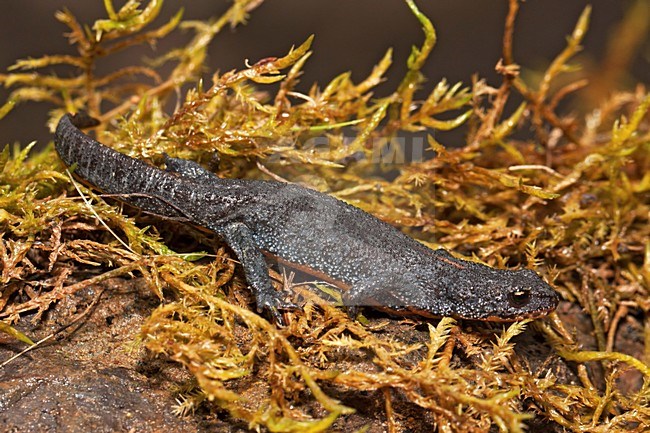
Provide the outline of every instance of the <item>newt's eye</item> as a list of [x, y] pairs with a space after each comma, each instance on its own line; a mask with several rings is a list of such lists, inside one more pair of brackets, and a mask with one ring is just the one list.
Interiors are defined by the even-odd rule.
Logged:
[[530, 290], [526, 289], [521, 289], [508, 293], [508, 301], [511, 306], [515, 308], [520, 308], [528, 304], [530, 297]]

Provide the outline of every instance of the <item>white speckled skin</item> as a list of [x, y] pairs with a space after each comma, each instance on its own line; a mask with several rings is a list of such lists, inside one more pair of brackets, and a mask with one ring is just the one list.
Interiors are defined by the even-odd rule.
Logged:
[[82, 133], [76, 126], [83, 126], [83, 120], [66, 115], [60, 120], [55, 137], [56, 148], [66, 165], [76, 164], [75, 175], [105, 192], [124, 195], [125, 201], [146, 211], [170, 218], [185, 218], [220, 235], [241, 261], [248, 281], [254, 291], [259, 309], [267, 309], [280, 321], [279, 309], [292, 307], [272, 288], [262, 250], [284, 260], [323, 273], [351, 288], [345, 295], [346, 304], [352, 306], [372, 305], [397, 311], [408, 311], [434, 316], [450, 316], [479, 320], [497, 320], [508, 321], [544, 315], [556, 307], [559, 298], [553, 289], [531, 270], [499, 270], [472, 262], [456, 259], [444, 250], [431, 250], [389, 225], [361, 210], [325, 194], [295, 185], [269, 181], [221, 179], [191, 161], [167, 158], [165, 171], [112, 150]]

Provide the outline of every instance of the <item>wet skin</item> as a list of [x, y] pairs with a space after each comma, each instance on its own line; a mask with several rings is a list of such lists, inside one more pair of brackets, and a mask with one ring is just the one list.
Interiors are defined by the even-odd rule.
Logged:
[[436, 317], [445, 316], [476, 320], [513, 321], [544, 316], [555, 309], [559, 300], [556, 292], [533, 271], [528, 269], [512, 270], [497, 269], [456, 258], [443, 249], [432, 250], [364, 211], [325, 194], [293, 184], [271, 181], [222, 179], [192, 161], [167, 157], [164, 170], [112, 150], [81, 132], [80, 127], [89, 126], [89, 117], [65, 115], [58, 124], [55, 135], [56, 150], [67, 166], [73, 166], [76, 177], [106, 193], [120, 195], [122, 200], [147, 212], [168, 218], [179, 218], [215, 232], [227, 243], [242, 264], [246, 278], [255, 296], [258, 310], [268, 310], [276, 320], [281, 321], [280, 310], [295, 307], [273, 289], [264, 255], [271, 256], [318, 276], [344, 289], [344, 302], [348, 307], [371, 306], [396, 312]]

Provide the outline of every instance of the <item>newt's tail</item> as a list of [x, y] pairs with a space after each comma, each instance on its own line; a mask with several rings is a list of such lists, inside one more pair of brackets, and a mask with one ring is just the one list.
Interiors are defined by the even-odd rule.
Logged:
[[171, 204], [165, 199], [167, 195], [172, 195], [176, 185], [179, 181], [177, 176], [136, 159], [120, 153], [98, 142], [82, 132], [79, 128], [98, 125], [98, 121], [83, 113], [75, 115], [67, 114], [62, 117], [57, 126], [54, 139], [56, 150], [66, 166], [71, 167], [74, 175], [85, 183], [95, 187], [105, 193], [119, 195], [121, 200], [151, 213], [171, 218], [181, 218], [186, 217], [182, 211]]

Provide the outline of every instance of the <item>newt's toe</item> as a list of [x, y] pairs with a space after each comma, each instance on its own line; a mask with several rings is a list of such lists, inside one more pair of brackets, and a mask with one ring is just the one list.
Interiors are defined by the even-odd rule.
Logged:
[[274, 292], [258, 298], [257, 301], [257, 310], [259, 314], [267, 310], [274, 322], [281, 326], [285, 326], [286, 324], [281, 310], [289, 311], [287, 310], [293, 311], [298, 310], [300, 307], [292, 302], [283, 300], [281, 292]]

